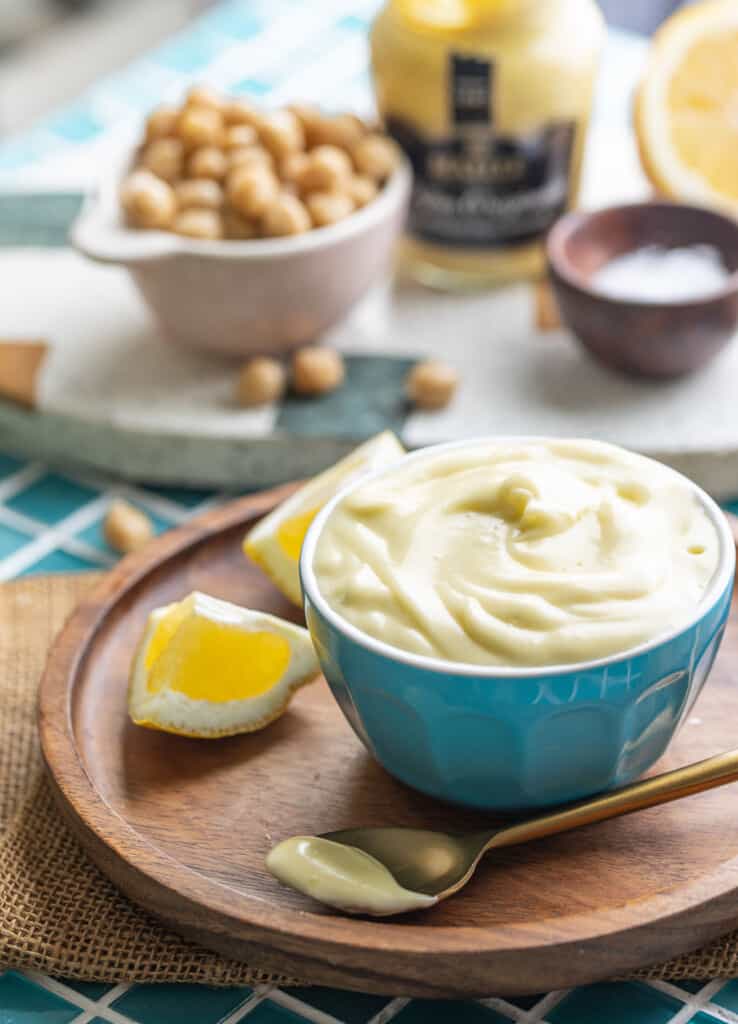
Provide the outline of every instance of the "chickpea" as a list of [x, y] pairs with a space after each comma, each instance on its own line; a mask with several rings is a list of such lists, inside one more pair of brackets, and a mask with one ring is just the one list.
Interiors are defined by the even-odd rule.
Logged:
[[405, 385], [408, 398], [418, 407], [424, 409], [441, 409], [448, 405], [454, 395], [458, 382], [458, 374], [454, 368], [438, 360], [427, 360], [416, 364], [408, 375]]
[[219, 212], [213, 209], [193, 207], [184, 210], [175, 217], [172, 228], [175, 233], [192, 238], [212, 240], [222, 238], [224, 233], [223, 223]]
[[181, 141], [174, 138], [161, 138], [151, 142], [146, 146], [141, 154], [140, 165], [163, 180], [172, 183], [182, 176], [184, 153]]
[[178, 120], [177, 129], [180, 138], [185, 147], [190, 150], [203, 146], [218, 146], [221, 140], [223, 131], [223, 119], [221, 113], [214, 108], [203, 106], [188, 106], [181, 113]]
[[343, 358], [340, 353], [333, 349], [314, 346], [309, 346], [298, 350], [292, 357], [292, 376], [293, 388], [300, 395], [322, 395], [337, 389], [344, 382], [345, 370]]
[[286, 388], [286, 373], [283, 365], [277, 360], [266, 357], [256, 357], [246, 362], [239, 374], [237, 382], [237, 399], [239, 404], [243, 406], [255, 406], [275, 402], [281, 398]]
[[233, 150], [240, 147], [248, 147], [257, 143], [258, 136], [254, 127], [246, 124], [237, 124], [226, 127], [223, 137], [223, 147], [227, 150]]
[[349, 181], [346, 186], [346, 192], [352, 199], [356, 208], [358, 209], [366, 205], [377, 196], [378, 190], [376, 183], [370, 178], [363, 175], [354, 175]]
[[302, 169], [296, 176], [296, 183], [302, 192], [327, 191], [341, 191], [347, 183], [352, 173], [351, 162], [347, 154], [342, 150], [334, 146], [325, 145], [318, 147], [310, 152]]
[[106, 541], [111, 548], [120, 553], [128, 553], [139, 549], [153, 537], [154, 533], [153, 525], [150, 519], [142, 510], [123, 500], [114, 500], [109, 507], [103, 523], [103, 533]]
[[323, 116], [318, 107], [312, 104], [306, 104], [294, 103], [289, 105], [287, 109], [300, 121], [308, 144], [311, 144], [311, 134], [315, 126], [323, 120]]
[[332, 145], [349, 151], [366, 133], [366, 129], [362, 121], [353, 114], [342, 114], [332, 117], [321, 118], [312, 124], [306, 133], [311, 147], [323, 144]]
[[168, 184], [147, 170], [137, 170], [127, 177], [121, 186], [120, 195], [120, 202], [129, 222], [138, 228], [165, 228], [170, 226], [176, 212], [177, 206], [174, 192]]
[[148, 142], [163, 138], [174, 136], [176, 132], [177, 121], [179, 116], [179, 110], [173, 107], [161, 106], [152, 111], [146, 121], [145, 137]]
[[190, 177], [197, 178], [220, 180], [225, 177], [228, 167], [228, 159], [222, 150], [213, 146], [204, 146], [192, 151], [187, 163], [187, 170]]
[[375, 134], [368, 135], [362, 139], [352, 148], [351, 153], [354, 164], [358, 172], [377, 181], [384, 181], [393, 171], [397, 162], [397, 150], [393, 141], [385, 136]]
[[299, 234], [308, 231], [311, 226], [311, 220], [307, 210], [299, 198], [289, 193], [281, 192], [270, 205], [265, 208], [262, 214], [261, 221], [262, 231], [265, 236], [286, 236]]
[[223, 203], [224, 194], [222, 188], [216, 181], [206, 178], [178, 182], [174, 189], [178, 205], [180, 210], [196, 207], [203, 209], [220, 209]]
[[227, 125], [239, 125], [243, 124], [247, 125], [256, 126], [260, 117], [259, 113], [249, 101], [243, 98], [237, 98], [225, 102], [223, 109], [223, 116]]
[[305, 202], [314, 227], [320, 227], [329, 225], [343, 219], [354, 211], [354, 203], [346, 193], [336, 192], [313, 192], [307, 196]]
[[309, 155], [303, 152], [294, 152], [286, 156], [279, 164], [279, 176], [283, 183], [296, 183], [298, 177], [303, 173], [305, 168], [309, 161]]
[[201, 83], [193, 85], [187, 93], [185, 101], [185, 106], [191, 106], [208, 107], [220, 111], [224, 102], [222, 96], [210, 86]]
[[232, 240], [246, 240], [255, 238], [259, 236], [258, 226], [256, 223], [243, 216], [231, 207], [227, 206], [222, 212], [222, 217], [224, 229], [225, 237]]
[[230, 171], [238, 167], [253, 167], [257, 166], [264, 167], [269, 170], [273, 170], [274, 162], [270, 153], [260, 145], [238, 147], [229, 151], [227, 155], [229, 170]]
[[258, 217], [267, 209], [269, 205], [275, 202], [279, 194], [279, 183], [271, 171], [263, 167], [237, 167], [229, 175], [227, 185], [227, 193], [232, 206], [240, 213], [248, 217]]
[[282, 159], [290, 153], [304, 149], [305, 141], [301, 123], [293, 113], [286, 109], [272, 112], [263, 117], [257, 127], [259, 137], [262, 143], [272, 154], [278, 160]]

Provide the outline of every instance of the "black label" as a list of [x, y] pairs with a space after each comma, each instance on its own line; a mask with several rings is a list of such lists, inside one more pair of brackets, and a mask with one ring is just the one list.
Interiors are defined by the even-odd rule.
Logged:
[[492, 122], [491, 100], [492, 92], [492, 77], [493, 69], [490, 62], [458, 55], [451, 55], [450, 108], [450, 120], [452, 124], [482, 124], [489, 127]]
[[488, 62], [452, 55], [449, 65], [449, 99], [454, 128], [447, 137], [424, 137], [412, 124], [389, 116], [386, 127], [406, 153], [413, 167], [414, 183], [408, 223], [409, 232], [420, 239], [447, 246], [489, 248], [538, 240], [566, 208], [575, 126], [570, 122], [554, 123], [524, 135], [499, 135], [493, 130], [493, 66]]

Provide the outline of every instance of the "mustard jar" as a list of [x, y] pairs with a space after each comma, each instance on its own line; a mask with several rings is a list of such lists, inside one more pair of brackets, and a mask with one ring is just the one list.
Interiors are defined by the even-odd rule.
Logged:
[[415, 180], [403, 252], [414, 276], [434, 286], [453, 288], [498, 283], [537, 274], [543, 267], [542, 239], [554, 220], [577, 200], [585, 135], [604, 30], [601, 16], [593, 0], [387, 0], [371, 30], [372, 67], [378, 108], [388, 130], [409, 157]]

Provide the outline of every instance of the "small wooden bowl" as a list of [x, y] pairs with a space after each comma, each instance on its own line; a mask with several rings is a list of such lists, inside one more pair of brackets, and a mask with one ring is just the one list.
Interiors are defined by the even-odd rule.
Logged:
[[[592, 213], [573, 212], [560, 219], [550, 231], [546, 246], [549, 271], [563, 321], [590, 352], [607, 365], [628, 373], [652, 377], [672, 377], [694, 371], [714, 357], [732, 337], [738, 325], [738, 222], [706, 209], [664, 202], [647, 202], [606, 208]], [[703, 298], [665, 303], [612, 298], [595, 290], [591, 278], [607, 261], [648, 244], [669, 247], [709, 244], [718, 250], [730, 275], [721, 290]]]

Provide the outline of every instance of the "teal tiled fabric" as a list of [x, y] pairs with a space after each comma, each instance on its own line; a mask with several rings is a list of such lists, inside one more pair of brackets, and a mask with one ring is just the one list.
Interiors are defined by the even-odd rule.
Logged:
[[712, 997], [712, 1002], [733, 1012], [738, 1014], [738, 980], [730, 982]]
[[255, 1009], [246, 1019], [251, 1024], [304, 1024], [305, 1018], [302, 1017], [283, 1007], [279, 1006], [270, 1000], [268, 1000], [259, 1004]]
[[152, 492], [170, 501], [189, 509], [193, 508], [212, 496], [212, 492], [189, 488], [165, 487], [155, 487]]
[[67, 979], [64, 984], [73, 990], [89, 999], [94, 1001], [98, 1000], [114, 986], [105, 983], [89, 982]]
[[31, 576], [46, 573], [77, 572], [100, 568], [95, 564], [58, 548], [44, 556], [32, 565], [21, 572], [22, 576]]
[[502, 1016], [493, 1010], [479, 1004], [470, 1002], [457, 1002], [441, 1000], [435, 1001], [414, 1000], [393, 1019], [399, 1024], [450, 1024], [457, 1021], [461, 1024], [502, 1024], [510, 1019]]
[[631, 1021], [640, 1024], [667, 1024], [682, 1006], [680, 1002], [651, 987], [637, 983], [625, 985], [608, 983], [581, 988], [571, 993], [548, 1014], [546, 1019], [552, 1024], [627, 1024]]
[[49, 473], [16, 495], [10, 498], [6, 503], [9, 508], [51, 526], [76, 511], [97, 494], [95, 490], [72, 480], [54, 473]]
[[290, 994], [348, 1024], [364, 1024], [377, 1014], [390, 1000], [391, 996], [380, 996], [317, 987], [313, 988], [297, 988], [289, 990]]
[[52, 993], [36, 985], [14, 971], [8, 971], [0, 977], [0, 1024], [67, 1024], [79, 1015], [79, 1009]]
[[252, 991], [247, 988], [213, 989], [206, 986], [162, 984], [134, 987], [113, 1002], [113, 1008], [139, 1024], [216, 1024], [247, 1000]]
[[11, 456], [0, 453], [0, 479], [1, 479], [17, 471], [23, 465], [22, 461]]
[[12, 527], [0, 523], [0, 559], [11, 554], [20, 547], [29, 541], [30, 535], [24, 533]]

